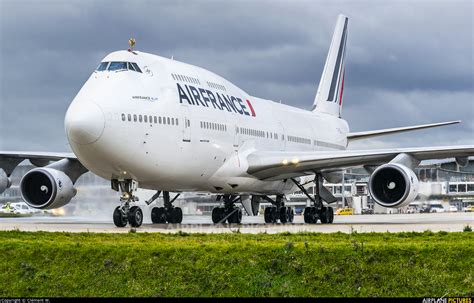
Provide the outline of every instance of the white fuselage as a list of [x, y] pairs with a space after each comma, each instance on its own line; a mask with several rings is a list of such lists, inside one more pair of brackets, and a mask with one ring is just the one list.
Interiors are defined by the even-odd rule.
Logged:
[[345, 121], [334, 116], [304, 110], [251, 96], [244, 91], [218, 75], [201, 68], [161, 57], [140, 52], [118, 51], [108, 55], [102, 62], [136, 62], [143, 73], [127, 70], [94, 72], [74, 99], [66, 114], [65, 123], [66, 131], [71, 147], [82, 164], [95, 174], [107, 179], [135, 179], [142, 188], [172, 191], [202, 191], [220, 193], [265, 193], [269, 194], [286, 193], [293, 189], [293, 183], [282, 181], [261, 181], [247, 174], [247, 155], [255, 150], [270, 151], [293, 151], [344, 150], [347, 145], [348, 126]]

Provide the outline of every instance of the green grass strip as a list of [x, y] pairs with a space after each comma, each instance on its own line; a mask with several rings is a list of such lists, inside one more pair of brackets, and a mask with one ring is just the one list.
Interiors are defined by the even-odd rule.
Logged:
[[179, 297], [202, 296], [246, 297], [253, 296], [431, 296], [474, 296], [474, 232], [453, 233], [440, 232], [408, 233], [345, 233], [322, 234], [317, 233], [277, 234], [178, 234], [142, 233], [116, 234], [25, 232], [0, 232], [0, 297], [54, 296], [175, 296]]

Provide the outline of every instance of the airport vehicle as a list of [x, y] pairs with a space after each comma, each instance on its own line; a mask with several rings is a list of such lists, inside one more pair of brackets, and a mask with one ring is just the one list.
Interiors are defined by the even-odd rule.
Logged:
[[33, 208], [26, 204], [27, 203], [21, 202], [11, 203], [9, 202], [2, 206], [0, 210], [0, 216], [30, 216], [34, 214], [39, 212], [37, 209]]
[[450, 205], [448, 211], [451, 212], [457, 212], [458, 210], [458, 208], [454, 205]]
[[431, 204], [429, 212], [432, 213], [437, 213], [446, 212], [445, 208], [442, 205], [436, 204], [432, 205]]
[[364, 208], [361, 210], [361, 214], [374, 214], [374, 210], [371, 208]]
[[470, 205], [466, 207], [462, 210], [465, 212], [474, 212], [474, 205]]
[[413, 214], [417, 212], [417, 208], [414, 206], [410, 206], [408, 207], [406, 212], [409, 214]]
[[345, 207], [347, 208], [341, 208], [337, 210], [335, 214], [338, 215], [352, 215], [354, 214], [354, 210], [351, 208]]
[[[212, 222], [241, 223], [242, 210], [234, 204], [240, 203], [249, 214], [257, 215], [261, 200], [269, 201], [273, 206], [265, 208], [265, 222], [292, 222], [294, 210], [286, 206], [285, 195], [299, 188], [312, 202], [304, 211], [305, 223], [332, 223], [334, 218], [333, 208], [325, 205], [336, 202], [336, 198], [323, 185], [323, 179], [334, 181], [339, 178], [341, 169], [363, 166], [370, 172], [369, 189], [374, 200], [382, 206], [399, 208], [408, 205], [417, 196], [418, 180], [413, 170], [422, 160], [455, 157], [460, 166], [466, 164], [469, 156], [474, 154], [474, 146], [425, 147], [365, 150], [346, 150], [350, 142], [379, 136], [458, 123], [457, 121], [351, 133], [348, 124], [342, 117], [348, 17], [340, 15], [338, 19], [323, 72], [311, 110], [305, 110], [252, 96], [229, 81], [205, 69], [162, 57], [134, 50], [131, 42], [131, 49], [110, 53], [103, 59], [71, 103], [65, 117], [65, 131], [73, 153], [0, 151], [0, 166], [7, 175], [0, 178], [0, 193], [11, 185], [9, 176], [18, 164], [26, 159], [38, 166], [24, 175], [19, 186], [23, 198], [30, 206], [41, 209], [59, 208], [69, 203], [76, 193], [75, 182], [87, 170], [111, 181], [112, 189], [121, 193], [120, 203], [112, 215], [116, 226], [141, 226], [143, 219], [143, 213], [134, 194], [138, 188], [158, 190], [146, 203], [150, 205], [159, 197], [163, 197], [165, 207], [153, 207], [151, 217], [153, 223], [182, 223], [183, 212], [172, 204], [180, 193], [188, 191], [217, 193], [224, 206], [212, 210]], [[302, 181], [305, 177], [315, 184], [315, 192], [310, 194]]]

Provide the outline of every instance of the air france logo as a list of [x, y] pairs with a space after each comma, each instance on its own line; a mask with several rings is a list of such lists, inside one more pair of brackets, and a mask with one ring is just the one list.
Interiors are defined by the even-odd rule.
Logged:
[[184, 89], [178, 82], [177, 85], [180, 103], [186, 102], [191, 105], [210, 107], [211, 104], [214, 109], [225, 110], [243, 115], [256, 117], [256, 114], [252, 105], [248, 99], [245, 103], [239, 98], [232, 96], [222, 94], [205, 89], [188, 85], [184, 85]]

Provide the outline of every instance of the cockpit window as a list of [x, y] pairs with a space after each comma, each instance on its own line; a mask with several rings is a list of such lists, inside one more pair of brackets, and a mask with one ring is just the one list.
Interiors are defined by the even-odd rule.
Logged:
[[109, 63], [110, 62], [101, 62], [97, 68], [96, 70], [98, 71], [102, 71], [106, 70]]
[[101, 62], [97, 68], [96, 71], [103, 71], [107, 70], [110, 71], [115, 71], [128, 70], [137, 72], [142, 73], [141, 69], [140, 69], [136, 63], [132, 62]]
[[137, 72], [142, 73], [141, 69], [140, 69], [136, 63], [131, 63]]
[[127, 64], [129, 70], [131, 70], [135, 71], [135, 69], [133, 65], [129, 62]]
[[123, 69], [127, 70], [127, 63], [125, 62], [111, 62], [108, 69], [110, 71], [124, 70]]

